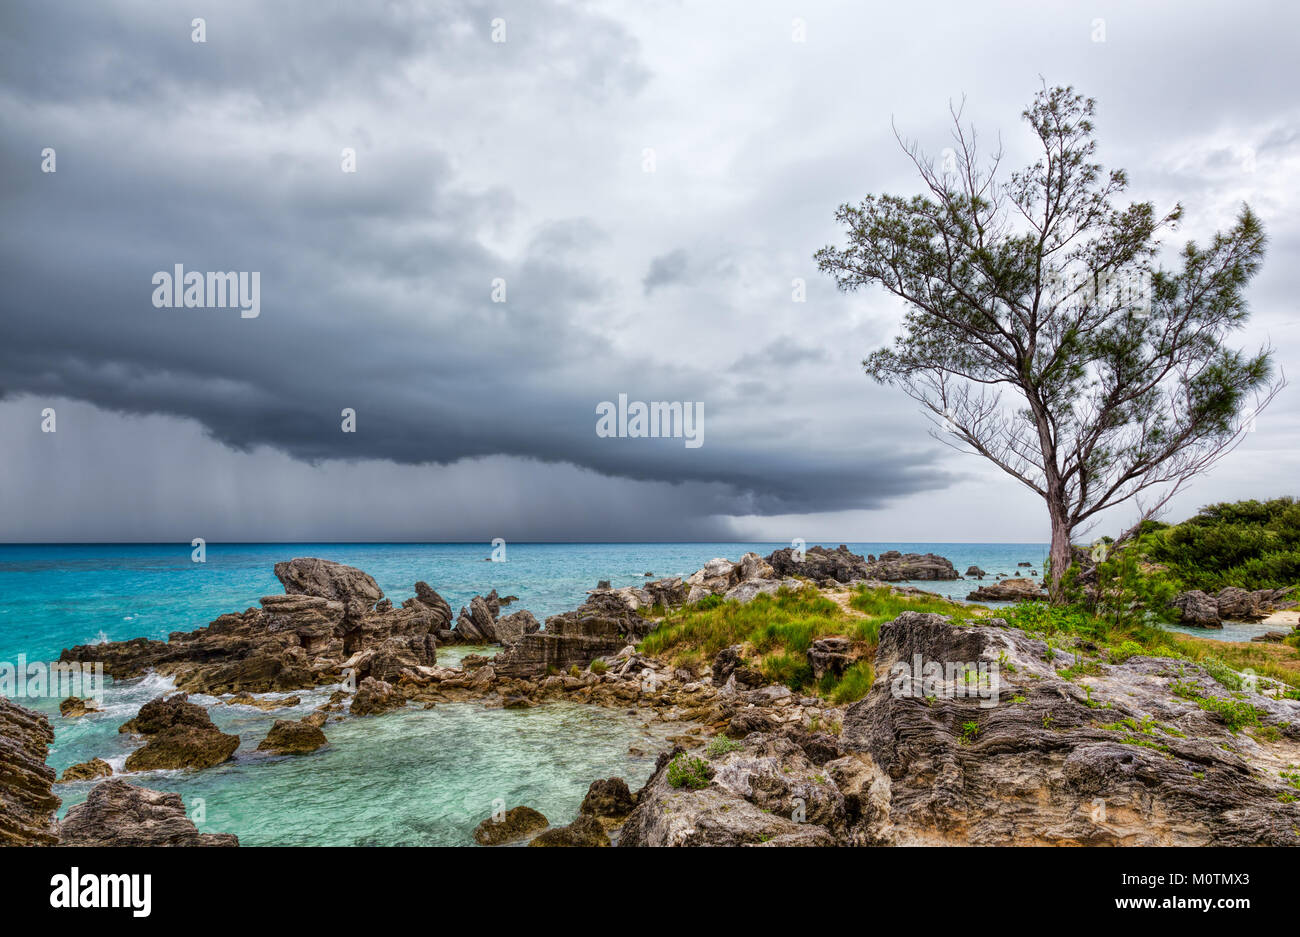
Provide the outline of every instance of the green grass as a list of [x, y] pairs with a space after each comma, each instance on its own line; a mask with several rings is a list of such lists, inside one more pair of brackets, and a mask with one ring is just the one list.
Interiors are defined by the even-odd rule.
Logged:
[[[707, 663], [724, 647], [744, 645], [747, 665], [758, 668], [767, 681], [783, 684], [798, 692], [814, 693], [840, 706], [865, 697], [875, 679], [872, 663], [881, 625], [905, 611], [936, 612], [952, 616], [955, 621], [973, 619], [984, 610], [933, 598], [899, 596], [887, 588], [859, 588], [851, 595], [848, 605], [863, 616], [851, 614], [812, 587], [760, 595], [747, 605], [714, 596], [665, 614], [658, 628], [645, 638], [639, 648], [643, 653], [670, 659], [677, 666]], [[820, 637], [845, 636], [855, 643], [859, 658], [837, 679], [832, 674], [815, 681], [807, 657], [809, 646]]]
[[667, 782], [674, 788], [688, 787], [692, 789], [702, 789], [708, 786], [711, 780], [709, 765], [701, 758], [680, 753], [668, 764]]

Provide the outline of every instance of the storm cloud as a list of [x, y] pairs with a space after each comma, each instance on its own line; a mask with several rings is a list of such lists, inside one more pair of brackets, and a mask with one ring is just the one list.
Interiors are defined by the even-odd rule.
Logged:
[[[1028, 151], [1016, 116], [1044, 76], [1098, 96], [1107, 159], [1133, 171], [1136, 197], [1186, 201], [1191, 235], [1228, 223], [1235, 203], [1248, 197], [1269, 226], [1275, 251], [1254, 293], [1259, 338], [1295, 352], [1294, 265], [1297, 199], [1288, 175], [1300, 162], [1300, 116], [1284, 81], [1285, 31], [1245, 11], [1232, 25], [1194, 6], [1113, 17], [1098, 44], [1085, 6], [1002, 16], [953, 7], [937, 18], [808, 6], [806, 43], [791, 42], [791, 16], [781, 4], [649, 5], [460, 2], [364, 5], [227, 3], [205, 16], [206, 43], [194, 43], [189, 5], [112, 2], [86, 7], [7, 3], [0, 45], [0, 173], [3, 179], [0, 419], [5, 435], [1, 539], [127, 539], [185, 535], [191, 518], [223, 523], [228, 537], [474, 537], [513, 523], [516, 538], [696, 538], [789, 527], [810, 514], [862, 518], [930, 501], [987, 477], [984, 468], [933, 442], [908, 399], [863, 377], [859, 359], [891, 336], [901, 310], [882, 296], [841, 296], [817, 274], [811, 252], [835, 239], [834, 206], [873, 191], [915, 191], [890, 123], [941, 148], [948, 99], [967, 93], [973, 120], [1002, 132], [1012, 166]], [[604, 439], [595, 434], [596, 406], [623, 393], [631, 399], [704, 403], [706, 445], [694, 450], [677, 439]], [[242, 319], [237, 308], [155, 308], [152, 276], [180, 264], [188, 271], [258, 271], [261, 314]], [[27, 495], [73, 458], [80, 502], [36, 512]], [[1151, 62], [1199, 52], [1233, 60], [1232, 79], [1156, 69]], [[1294, 428], [1295, 404], [1282, 400], [1255, 443]], [[61, 411], [58, 446], [37, 431], [44, 406]], [[166, 473], [128, 509], [145, 465]], [[1278, 489], [1292, 473], [1277, 464], [1261, 483]], [[57, 172], [41, 172], [43, 148], [57, 152]], [[935, 54], [920, 68], [914, 50], [923, 39]], [[356, 433], [341, 431], [343, 410], [356, 412]], [[321, 517], [321, 502], [351, 505]], [[870, 55], [839, 54], [865, 41]], [[916, 68], [915, 81], [885, 80]]]

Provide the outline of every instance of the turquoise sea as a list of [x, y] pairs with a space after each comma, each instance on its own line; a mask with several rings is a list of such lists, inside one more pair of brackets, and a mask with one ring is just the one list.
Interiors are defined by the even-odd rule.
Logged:
[[[560, 703], [528, 710], [487, 710], [476, 704], [454, 704], [326, 725], [329, 747], [304, 758], [272, 758], [253, 752], [275, 718], [300, 718], [329, 696], [328, 688], [301, 694], [300, 707], [270, 713], [200, 697], [224, 731], [239, 733], [245, 742], [232, 762], [199, 773], [163, 772], [132, 776], [138, 784], [180, 792], [204, 831], [236, 833], [246, 845], [277, 844], [356, 845], [468, 845], [472, 829], [501, 802], [534, 806], [559, 825], [571, 821], [591, 779], [621, 775], [635, 788], [647, 778], [670, 726], [649, 726], [634, 712]], [[477, 593], [513, 595], [540, 619], [578, 606], [601, 578], [617, 586], [643, 583], [646, 576], [688, 575], [715, 556], [734, 560], [749, 549], [764, 555], [788, 543], [506, 544], [504, 562], [490, 562], [490, 544], [208, 544], [204, 563], [194, 563], [189, 544], [0, 545], [0, 662], [52, 660], [68, 645], [145, 636], [155, 638], [205, 625], [220, 614], [257, 606], [259, 597], [284, 591], [272, 572], [276, 561], [315, 555], [358, 567], [370, 573], [395, 604], [412, 595], [414, 581], [425, 579], [457, 609]], [[57, 734], [49, 762], [56, 770], [99, 756], [119, 770], [133, 743], [116, 731], [144, 703], [170, 689], [170, 681], [152, 676], [109, 686], [105, 712], [75, 720], [61, 718], [54, 699], [18, 700], [50, 715]], [[1019, 561], [1041, 573], [1045, 544], [850, 543], [855, 553], [934, 552], [949, 558], [961, 572], [973, 563], [990, 573], [1016, 574]], [[960, 580], [916, 585], [960, 599], [974, 584]], [[59, 785], [65, 809], [86, 797], [90, 783]], [[459, 652], [440, 652], [440, 661], [454, 664]]]

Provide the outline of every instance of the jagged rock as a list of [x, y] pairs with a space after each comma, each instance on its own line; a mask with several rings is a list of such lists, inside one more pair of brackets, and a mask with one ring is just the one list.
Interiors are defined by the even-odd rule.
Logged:
[[[1194, 663], [1136, 656], [1086, 679], [1090, 692], [1058, 675], [1045, 643], [991, 619], [984, 625], [955, 627], [943, 616], [907, 612], [881, 628], [873, 689], [845, 712], [840, 743], [872, 773], [878, 809], [851, 829], [849, 841], [939, 845], [1119, 844], [1134, 845], [1297, 845], [1300, 804], [1279, 803], [1287, 792], [1268, 752], [1231, 732], [1221, 717], [1169, 690], [1176, 680], [1198, 695], [1234, 699]], [[1242, 693], [1290, 751], [1300, 739], [1300, 702]], [[1000, 664], [996, 683], [974, 693], [961, 674], [978, 664]], [[940, 663], [940, 675], [915, 674], [916, 661]]]
[[647, 606], [659, 605], [667, 608], [673, 608], [681, 605], [686, 601], [689, 589], [680, 577], [668, 577], [645, 584], [643, 591], [647, 594]]
[[602, 823], [593, 816], [581, 815], [568, 826], [551, 828], [530, 841], [529, 847], [609, 847], [611, 843]]
[[401, 708], [406, 705], [406, 698], [389, 683], [368, 677], [361, 682], [350, 706], [350, 712], [354, 715], [375, 715]]
[[976, 565], [971, 565], [966, 571], [964, 575], [967, 577], [973, 577], [981, 580], [987, 573]]
[[932, 553], [922, 554], [911, 553], [902, 555], [899, 551], [887, 551], [867, 564], [865, 578], [888, 582], [919, 580], [954, 580], [960, 578], [950, 560]]
[[749, 707], [734, 714], [728, 723], [726, 734], [733, 738], [744, 738], [755, 732], [769, 732], [775, 730], [776, 724], [772, 717], [764, 710], [756, 707]]
[[509, 615], [497, 619], [495, 623], [495, 635], [498, 642], [504, 646], [516, 645], [526, 635], [538, 632], [541, 626], [535, 617], [527, 610], [520, 610]]
[[803, 583], [796, 579], [789, 578], [782, 580], [749, 580], [741, 582], [727, 590], [722, 596], [727, 600], [734, 600], [746, 605], [760, 594], [774, 594], [782, 588], [797, 590], [803, 587]]
[[452, 621], [452, 610], [450, 606], [427, 582], [419, 581], [415, 583], [415, 599], [434, 613], [433, 630], [448, 628]]
[[304, 754], [314, 752], [327, 743], [327, 738], [320, 728], [304, 721], [276, 720], [266, 736], [258, 746], [258, 750], [284, 755], [293, 754]]
[[86, 700], [73, 696], [65, 699], [60, 702], [59, 710], [61, 715], [67, 718], [77, 718], [90, 713], [101, 711], [94, 706], [90, 700]]
[[302, 701], [300, 696], [293, 696], [269, 699], [259, 699], [247, 693], [240, 693], [225, 701], [225, 705], [243, 705], [257, 708], [263, 711], [269, 711], [275, 709], [288, 708], [300, 705]]
[[636, 806], [636, 800], [624, 779], [617, 777], [601, 779], [592, 782], [580, 808], [580, 814], [592, 816], [605, 821], [621, 821]]
[[1180, 621], [1185, 624], [1203, 627], [1222, 627], [1218, 604], [1215, 598], [1198, 589], [1179, 593], [1170, 604], [1180, 612]]
[[803, 577], [818, 581], [829, 579], [844, 583], [868, 578], [866, 558], [850, 551], [842, 544], [833, 551], [821, 546], [808, 547], [801, 560], [798, 552], [789, 547], [775, 551], [766, 558], [767, 563], [773, 568], [775, 577]]
[[501, 818], [490, 817], [480, 823], [473, 832], [473, 836], [478, 845], [491, 846], [523, 839], [547, 827], [549, 823], [545, 816], [528, 806], [517, 806], [506, 811]]
[[398, 636], [386, 638], [379, 645], [359, 652], [342, 665], [345, 669], [350, 667], [359, 681], [368, 678], [394, 683], [405, 673], [415, 673], [422, 667], [430, 667], [436, 664], [436, 640], [431, 634]]
[[979, 587], [967, 595], [967, 600], [972, 602], [995, 601], [1018, 601], [1043, 599], [1047, 597], [1040, 584], [1031, 579], [1021, 578], [1008, 578]]
[[612, 592], [596, 591], [578, 609], [548, 618], [544, 631], [523, 635], [520, 640], [494, 659], [495, 672], [504, 677], [519, 677], [542, 674], [550, 671], [565, 672], [575, 665], [583, 669], [595, 658], [615, 654], [628, 644], [640, 641], [654, 627], [654, 623], [634, 613], [619, 596]]
[[342, 664], [359, 652], [379, 647], [392, 638], [400, 639], [414, 654], [417, 665], [432, 666], [435, 636], [450, 623], [450, 610], [426, 584], [416, 591], [425, 598], [408, 599], [400, 608], [376, 600], [381, 594], [371, 578], [360, 570], [313, 558], [301, 558], [275, 567], [289, 594], [263, 597], [259, 608], [223, 615], [207, 626], [191, 632], [175, 632], [165, 642], [141, 638], [123, 642], [75, 647], [63, 651], [61, 661], [103, 662], [107, 674], [119, 680], [141, 676], [150, 669], [175, 678], [178, 689], [215, 695], [285, 691], [336, 683], [343, 679]]
[[142, 706], [137, 716], [118, 730], [146, 736], [146, 744], [128, 755], [124, 767], [129, 772], [188, 768], [199, 769], [211, 767], [230, 759], [240, 743], [239, 737], [221, 732], [212, 721], [206, 709], [188, 701], [188, 694], [181, 693], [168, 697], [160, 697]]
[[712, 682], [718, 686], [723, 686], [742, 660], [741, 651], [741, 645], [733, 645], [724, 648], [717, 652], [711, 666]]
[[837, 678], [843, 675], [844, 671], [852, 660], [852, 643], [848, 638], [835, 636], [823, 638], [813, 641], [808, 650], [807, 655], [814, 679], [819, 680], [828, 672]]
[[59, 783], [67, 783], [77, 781], [85, 781], [103, 777], [109, 777], [113, 774], [111, 766], [100, 758], [94, 758], [89, 761], [73, 765], [67, 768], [59, 779]]
[[357, 619], [382, 599], [383, 594], [374, 579], [359, 569], [319, 558], [296, 558], [290, 561], [275, 564], [274, 571], [288, 594], [313, 596], [342, 603], [348, 619]]
[[[846, 818], [844, 799], [832, 785], [817, 783], [822, 771], [805, 758], [798, 746], [786, 739], [755, 737], [754, 744], [712, 760], [713, 778], [705, 788], [673, 787], [667, 777], [670, 760], [684, 751], [680, 748], [660, 756], [655, 772], [637, 795], [638, 804], [623, 825], [619, 847], [653, 846], [834, 845], [835, 838], [819, 821], [842, 827]], [[801, 813], [807, 823], [793, 819]]]
[[1284, 603], [1290, 590], [1286, 589], [1265, 589], [1250, 591], [1234, 587], [1224, 587], [1215, 598], [1219, 618], [1229, 621], [1260, 621], [1267, 617], [1275, 608]]
[[735, 574], [740, 581], [759, 579], [770, 579], [776, 576], [774, 568], [765, 560], [756, 553], [751, 552], [743, 554], [736, 566]]
[[471, 644], [487, 644], [498, 643], [495, 628], [495, 618], [486, 600], [480, 596], [473, 596], [468, 609], [462, 606], [455, 628], [462, 641]]
[[104, 846], [238, 846], [238, 838], [232, 834], [201, 834], [187, 815], [181, 795], [137, 787], [119, 779], [109, 779], [92, 789], [86, 801], [71, 808], [59, 829], [60, 845], [89, 847]]
[[46, 717], [0, 697], [0, 845], [52, 845], [58, 838], [53, 816], [62, 801], [51, 791], [57, 774], [44, 763], [55, 735]]

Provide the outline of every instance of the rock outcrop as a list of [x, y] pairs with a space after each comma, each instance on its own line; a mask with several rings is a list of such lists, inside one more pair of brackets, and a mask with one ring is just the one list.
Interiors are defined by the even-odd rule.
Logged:
[[967, 600], [973, 602], [996, 601], [1019, 601], [1045, 599], [1047, 596], [1040, 583], [1032, 579], [1022, 578], [1009, 578], [981, 586], [967, 595]]
[[579, 810], [580, 814], [593, 817], [604, 823], [620, 823], [636, 807], [636, 799], [624, 779], [617, 777], [601, 779], [592, 782]]
[[802, 554], [791, 548], [785, 548], [775, 551], [766, 558], [766, 562], [773, 568], [775, 577], [803, 577], [819, 582], [830, 580], [845, 583], [869, 578], [866, 558], [850, 551], [845, 544], [833, 550], [820, 546], [809, 547]]
[[529, 847], [609, 847], [611, 843], [604, 826], [597, 818], [586, 815], [580, 815], [568, 826], [549, 828], [529, 842]]
[[211, 767], [230, 759], [241, 742], [238, 736], [221, 732], [212, 721], [206, 709], [188, 701], [188, 694], [181, 693], [166, 697], [160, 697], [142, 706], [137, 716], [118, 730], [146, 737], [146, 744], [129, 755], [124, 763], [127, 772], [189, 768], [198, 769]]
[[201, 833], [187, 815], [181, 796], [135, 786], [119, 779], [110, 779], [93, 788], [86, 801], [71, 808], [59, 829], [60, 845], [89, 847], [106, 846], [238, 846], [238, 838], [232, 834]]
[[258, 750], [283, 755], [312, 753], [327, 744], [327, 739], [321, 728], [302, 721], [276, 720], [266, 737], [258, 744]]
[[523, 839], [546, 828], [549, 824], [547, 818], [539, 812], [527, 806], [517, 806], [506, 811], [499, 817], [493, 816], [482, 821], [474, 831], [473, 836], [478, 845], [490, 846], [498, 845]]
[[101, 711], [91, 701], [77, 697], [68, 697], [60, 702], [59, 710], [61, 715], [66, 718], [78, 718], [88, 714]]
[[191, 632], [173, 632], [165, 642], [143, 638], [105, 644], [80, 646], [62, 651], [61, 660], [79, 662], [103, 661], [106, 673], [118, 680], [138, 677], [151, 670], [174, 677], [179, 690], [209, 694], [281, 692], [340, 682], [352, 658], [365, 651], [374, 652], [354, 662], [359, 680], [371, 675], [395, 679], [403, 670], [435, 665], [437, 634], [451, 635], [449, 606], [424, 582], [417, 584], [416, 596], [396, 608], [385, 598], [372, 578], [361, 570], [317, 558], [299, 558], [274, 566], [287, 594], [262, 597], [260, 607], [221, 616], [207, 626]]
[[1223, 621], [1259, 622], [1265, 619], [1276, 610], [1292, 607], [1296, 604], [1288, 599], [1291, 589], [1264, 589], [1251, 591], [1235, 587], [1224, 587], [1215, 596], [1199, 590], [1191, 590], [1179, 593], [1170, 604], [1179, 611], [1181, 624], [1203, 627], [1221, 627]]
[[567, 671], [573, 666], [586, 667], [594, 658], [615, 654], [627, 645], [636, 643], [652, 630], [654, 623], [632, 611], [619, 595], [611, 591], [596, 591], [578, 609], [548, 618], [544, 631], [524, 634], [517, 643], [498, 654], [493, 663], [496, 675], [517, 677]]
[[360, 684], [348, 710], [354, 715], [375, 715], [401, 708], [406, 705], [406, 697], [387, 682], [368, 677]]
[[47, 749], [54, 739], [54, 733], [46, 717], [0, 697], [0, 845], [51, 845], [58, 839], [53, 816], [61, 803], [60, 798], [51, 792], [57, 774], [46, 765]]

